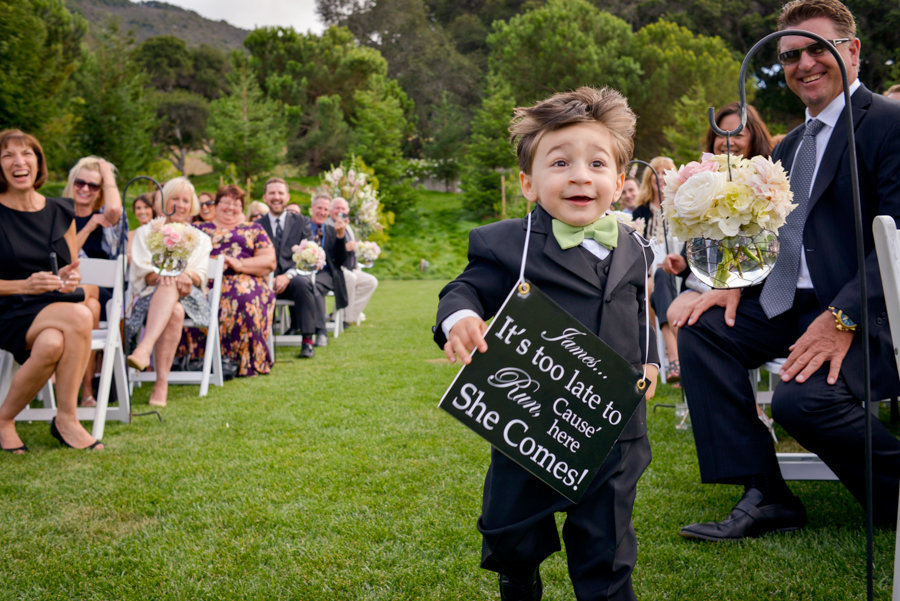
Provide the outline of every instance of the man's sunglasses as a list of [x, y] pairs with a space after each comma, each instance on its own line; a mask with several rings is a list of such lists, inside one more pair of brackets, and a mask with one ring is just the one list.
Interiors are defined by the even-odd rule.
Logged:
[[95, 192], [100, 190], [102, 186], [99, 184], [85, 181], [81, 179], [75, 179], [73, 184], [75, 187], [82, 188], [87, 187], [90, 191]]
[[[788, 50], [778, 54], [778, 60], [781, 65], [789, 65], [796, 64], [800, 60], [803, 50], [811, 57], [821, 57], [827, 50], [826, 46], [820, 42], [814, 42], [804, 47]], [[851, 38], [842, 38], [829, 41], [835, 47], [843, 43], [851, 41]]]

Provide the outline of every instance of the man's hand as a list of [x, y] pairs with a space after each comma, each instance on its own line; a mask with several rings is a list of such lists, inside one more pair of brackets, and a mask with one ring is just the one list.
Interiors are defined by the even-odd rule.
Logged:
[[286, 275], [282, 274], [275, 277], [273, 283], [273, 288], [276, 294], [281, 294], [287, 287], [290, 280]]
[[687, 268], [687, 264], [684, 258], [680, 254], [670, 253], [663, 259], [662, 268], [666, 273], [676, 276]]
[[480, 317], [470, 316], [462, 319], [456, 323], [450, 331], [444, 350], [448, 360], [452, 363], [456, 362], [456, 355], [467, 365], [471, 362], [470, 350], [474, 348], [483, 353], [487, 351], [487, 344], [484, 338], [484, 333], [487, 328], [487, 324]]
[[836, 384], [842, 362], [848, 351], [853, 339], [854, 332], [836, 330], [834, 317], [829, 311], [825, 311], [813, 321], [807, 329], [789, 349], [791, 352], [780, 371], [781, 379], [786, 382], [794, 379], [799, 383], [803, 383], [826, 362], [830, 363], [827, 379], [828, 384]]
[[678, 328], [682, 327], [686, 324], [690, 325], [694, 325], [702, 314], [706, 312], [709, 308], [716, 306], [720, 306], [725, 308], [725, 321], [727, 325], [733, 326], [735, 322], [736, 311], [740, 300], [740, 290], [736, 289], [728, 290], [712, 290], [702, 293], [695, 302], [687, 318], [681, 317], [673, 325]]

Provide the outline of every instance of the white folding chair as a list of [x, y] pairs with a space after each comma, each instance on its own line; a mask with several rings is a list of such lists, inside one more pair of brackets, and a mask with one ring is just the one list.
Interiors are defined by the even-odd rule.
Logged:
[[[220, 386], [224, 385], [219, 327], [219, 311], [224, 265], [224, 255], [209, 259], [208, 276], [213, 280], [213, 284], [209, 291], [208, 296], [210, 307], [210, 324], [197, 324], [189, 319], [185, 319], [183, 327], [192, 327], [207, 328], [207, 338], [204, 352], [203, 367], [201, 371], [171, 371], [168, 378], [168, 384], [200, 384], [199, 397], [207, 396], [210, 384]], [[130, 368], [130, 382], [139, 383], [156, 381], [156, 372], [139, 372]]]
[[[113, 419], [129, 424], [131, 417], [130, 398], [124, 352], [120, 332], [124, 292], [124, 254], [116, 259], [81, 259], [79, 267], [83, 283], [113, 289], [113, 295], [107, 305], [107, 321], [101, 323], [97, 329], [92, 330], [91, 351], [103, 351], [103, 358], [101, 363], [100, 382], [96, 398], [97, 407], [78, 407], [77, 412], [78, 420], [93, 420], [92, 436], [102, 440], [106, 419]], [[16, 417], [16, 421], [50, 421], [56, 414], [55, 404], [44, 401], [45, 408], [26, 408]], [[109, 398], [113, 380], [116, 386], [117, 405], [109, 408]]]
[[[301, 346], [303, 337], [300, 335], [287, 335], [283, 334], [289, 327], [290, 322], [289, 309], [295, 305], [294, 301], [287, 299], [276, 299], [275, 312], [273, 322], [274, 346]], [[332, 319], [326, 322], [326, 331], [333, 333], [333, 338], [337, 339], [343, 331], [343, 309], [339, 309], [335, 308], [332, 312]], [[329, 291], [326, 296], [330, 297], [334, 297], [334, 291]]]
[[[900, 371], [900, 232], [893, 217], [880, 215], [876, 217], [873, 222], [874, 240], [887, 310], [894, 355]], [[895, 543], [893, 594], [893, 601], [900, 601], [900, 528], [898, 528]], [[898, 506], [898, 523], [900, 523], [900, 506]]]

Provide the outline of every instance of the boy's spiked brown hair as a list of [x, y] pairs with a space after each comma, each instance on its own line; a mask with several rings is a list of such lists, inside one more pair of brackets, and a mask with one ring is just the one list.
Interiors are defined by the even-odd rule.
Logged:
[[595, 122], [602, 124], [609, 130], [615, 146], [613, 150], [618, 173], [622, 173], [631, 159], [634, 146], [633, 138], [635, 130], [636, 117], [622, 94], [611, 88], [581, 87], [574, 91], [558, 93], [530, 107], [517, 107], [509, 129], [511, 143], [516, 145], [520, 170], [529, 175], [537, 146], [544, 133], [578, 123]]

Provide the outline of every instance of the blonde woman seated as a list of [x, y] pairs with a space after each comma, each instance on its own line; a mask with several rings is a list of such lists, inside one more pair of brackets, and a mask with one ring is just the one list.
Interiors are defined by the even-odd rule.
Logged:
[[[94, 156], [87, 156], [79, 160], [69, 172], [67, 182], [62, 197], [73, 199], [75, 212], [76, 245], [80, 258], [113, 259], [122, 252], [128, 228], [115, 178], [115, 167], [104, 159]], [[91, 285], [83, 285], [86, 306], [91, 310], [94, 330], [98, 327], [106, 305], [112, 296], [112, 289]], [[96, 364], [96, 353], [92, 351], [82, 383], [81, 406], [93, 408], [96, 404], [93, 394], [93, 380]]]
[[[136, 301], [126, 319], [126, 340], [132, 341], [144, 325], [144, 335], [128, 359], [129, 365], [142, 371], [149, 366], [151, 355], [155, 351], [156, 381], [148, 403], [153, 406], [165, 406], [167, 401], [168, 377], [182, 331], [185, 314], [198, 323], [209, 323], [210, 309], [205, 293], [208, 262], [211, 249], [211, 239], [205, 234], [198, 234], [199, 242], [188, 259], [185, 271], [177, 276], [159, 276], [152, 266], [148, 240], [150, 224], [138, 228], [133, 240], [130, 282]], [[193, 186], [186, 177], [178, 177], [166, 183], [163, 189], [163, 206], [170, 215], [166, 217], [167, 222], [190, 223], [191, 217], [199, 213], [199, 203]]]

